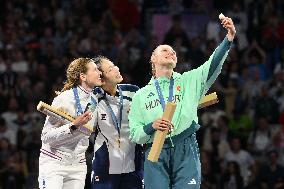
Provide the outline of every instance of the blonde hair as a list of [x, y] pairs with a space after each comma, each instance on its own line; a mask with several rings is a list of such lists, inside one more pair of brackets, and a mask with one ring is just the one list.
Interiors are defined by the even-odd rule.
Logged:
[[157, 49], [160, 45], [156, 47], [152, 52], [151, 57], [149, 62], [151, 65], [151, 72], [153, 77], [155, 78], [156, 77], [156, 73], [155, 66], [153, 62], [153, 58], [156, 53]]
[[[78, 58], [74, 60], [69, 64], [69, 65], [67, 69], [66, 74], [67, 79], [64, 83], [64, 85], [62, 89], [59, 93], [63, 92], [81, 84], [80, 74], [82, 73], [86, 73], [88, 69], [87, 66], [87, 64], [93, 61], [92, 59], [88, 58]], [[55, 93], [58, 94], [58, 92]]]
[[153, 65], [152, 61], [150, 61], [151, 67], [151, 73], [154, 78], [156, 77], [156, 72], [154, 64]]

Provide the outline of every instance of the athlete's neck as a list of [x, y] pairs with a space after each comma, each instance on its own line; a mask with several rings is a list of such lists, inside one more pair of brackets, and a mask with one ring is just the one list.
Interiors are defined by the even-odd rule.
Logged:
[[155, 72], [156, 70], [155, 76], [156, 78], [163, 77], [168, 77], [166, 78], [170, 79], [173, 73], [173, 68], [167, 67], [169, 66], [158, 66], [154, 69], [156, 69]]
[[93, 88], [93, 87], [88, 86], [85, 82], [82, 82], [82, 83], [79, 87], [87, 93], [88, 93], [92, 92]]
[[108, 83], [105, 84], [102, 86], [103, 90], [111, 96], [115, 96], [117, 88], [117, 84], [108, 84], [110, 83], [106, 84]]

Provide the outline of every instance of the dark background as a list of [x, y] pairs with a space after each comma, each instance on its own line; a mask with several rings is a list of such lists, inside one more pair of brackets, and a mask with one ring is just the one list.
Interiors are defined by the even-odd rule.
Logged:
[[220, 99], [219, 104], [199, 111], [200, 122], [203, 126], [197, 133], [200, 146], [203, 179], [201, 189], [242, 189], [277, 189], [284, 188], [284, 81], [283, 63], [284, 59], [284, 26], [283, 17], [284, 1], [280, 0], [218, 0], [78, 0], [48, 0], [44, 1], [30, 0], [0, 0], [0, 7], [0, 174], [0, 189], [37, 188], [38, 162], [39, 150], [41, 146], [40, 136], [45, 117], [36, 111], [36, 105], [41, 100], [50, 104], [55, 95], [54, 91], [62, 89], [66, 67], [75, 57], [92, 57], [99, 54], [105, 55], [118, 65], [124, 77], [124, 82], [144, 86], [151, 78], [149, 61], [152, 50], [159, 44], [164, 43], [171, 45], [177, 51], [178, 63], [176, 70], [181, 73], [199, 66], [206, 61], [227, 33], [221, 26], [218, 16], [221, 12], [233, 19], [237, 30], [237, 35], [220, 75], [211, 90], [216, 91]]

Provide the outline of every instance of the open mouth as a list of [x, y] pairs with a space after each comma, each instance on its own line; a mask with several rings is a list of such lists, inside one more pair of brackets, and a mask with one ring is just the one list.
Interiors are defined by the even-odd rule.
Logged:
[[122, 77], [120, 72], [118, 72], [118, 75], [117, 73], [116, 78], [121, 78]]
[[174, 62], [175, 58], [170, 56], [169, 56], [164, 57], [167, 59], [172, 59]]

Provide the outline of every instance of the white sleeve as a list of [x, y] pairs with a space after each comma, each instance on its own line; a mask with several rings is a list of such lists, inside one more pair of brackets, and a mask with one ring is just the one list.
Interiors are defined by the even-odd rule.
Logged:
[[[57, 145], [63, 141], [66, 141], [65, 144], [67, 140], [72, 138], [81, 133], [77, 131], [71, 131], [70, 127], [73, 123], [68, 123], [61, 121], [59, 121], [50, 116], [47, 116], [42, 132], [41, 139], [43, 143], [47, 143], [51, 146], [53, 146]], [[60, 95], [56, 97], [52, 103], [52, 106], [57, 108], [61, 108], [62, 109], [68, 113], [73, 112], [70, 110], [72, 107], [72, 103], [65, 98], [63, 98]]]

